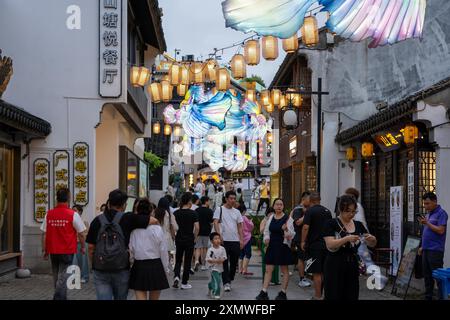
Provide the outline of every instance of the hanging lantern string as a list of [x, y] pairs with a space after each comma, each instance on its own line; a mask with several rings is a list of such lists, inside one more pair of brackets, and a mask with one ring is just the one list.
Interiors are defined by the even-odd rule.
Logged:
[[[210, 59], [217, 59], [217, 53], [222, 51], [222, 55], [224, 51], [229, 49], [238, 48], [236, 54], [238, 54], [248, 40], [260, 40], [262, 37], [257, 34], [254, 34], [245, 38], [239, 42], [234, 43], [228, 46], [220, 48], [214, 48], [212, 53], [209, 54]], [[203, 73], [206, 67], [208, 67], [208, 63], [203, 63], [203, 66], [197, 71], [190, 68], [192, 62], [183, 62], [179, 64], [186, 69], [186, 65], [189, 65], [188, 69], [192, 74], [196, 74]], [[318, 13], [314, 11], [320, 11], [325, 6], [319, 5], [307, 11], [306, 13], [311, 15], [316, 13]], [[229, 64], [231, 63], [231, 59], [228, 63]], [[195, 62], [201, 62], [200, 60]], [[218, 61], [217, 63], [220, 68]], [[127, 64], [131, 65], [130, 63]], [[178, 63], [180, 62], [175, 62]]]
[[214, 48], [214, 53], [209, 54], [209, 56], [213, 56], [216, 57], [217, 53], [217, 52], [221, 51], [223, 54], [223, 51], [228, 49], [232, 49], [236, 47], [240, 48], [244, 46], [246, 41], [255, 39], [258, 40], [261, 38], [261, 37], [255, 34], [251, 36], [246, 38], [241, 41], [225, 47], [221, 48]]
[[[239, 42], [237, 42], [231, 45], [223, 47], [224, 48], [214, 48], [214, 53], [209, 54], [209, 56], [216, 56], [217, 52], [222, 52], [222, 54], [224, 50], [233, 49], [231, 48], [239, 47], [239, 49], [244, 46], [246, 41], [251, 40], [258, 40], [262, 37], [256, 34], [253, 34], [253, 35], [246, 38]], [[319, 5], [315, 7], [307, 11], [306, 10], [306, 14], [311, 14], [309, 15], [315, 14], [317, 10], [319, 11], [325, 7], [323, 5]]]

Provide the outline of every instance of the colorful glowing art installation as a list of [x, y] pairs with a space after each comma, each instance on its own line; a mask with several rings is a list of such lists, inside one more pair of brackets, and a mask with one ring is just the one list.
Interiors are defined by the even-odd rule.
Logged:
[[190, 88], [177, 110], [173, 105], [168, 105], [164, 111], [165, 122], [169, 124], [178, 124], [182, 126], [185, 133], [180, 142], [175, 142], [171, 151], [172, 159], [175, 164], [181, 163], [183, 157], [192, 155], [202, 151], [204, 160], [214, 172], [222, 167], [231, 171], [241, 171], [246, 169], [249, 162], [253, 157], [246, 153], [245, 144], [241, 143], [235, 144], [235, 139], [241, 142], [252, 143], [265, 137], [266, 133], [272, 131], [272, 119], [267, 120], [256, 103], [246, 99], [239, 92], [235, 94], [229, 90], [224, 92], [206, 91], [203, 85], [195, 85]]
[[[369, 38], [373, 40], [368, 47], [374, 48], [412, 38], [418, 38], [422, 37], [426, 8], [426, 0], [319, 0], [319, 4], [323, 6], [322, 11], [327, 11], [329, 15], [326, 25], [330, 31], [344, 38], [354, 41], [361, 41]], [[286, 39], [298, 32], [302, 25], [307, 12], [316, 1], [308, 0], [227, 0], [222, 3], [223, 11], [226, 22], [226, 26], [244, 32], [255, 32], [259, 35], [264, 36], [271, 35]]]

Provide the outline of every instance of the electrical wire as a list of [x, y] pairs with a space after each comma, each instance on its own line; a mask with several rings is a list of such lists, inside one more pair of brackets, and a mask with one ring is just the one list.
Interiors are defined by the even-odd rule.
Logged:
[[[209, 57], [215, 57], [213, 58], [217, 60], [217, 54], [218, 52], [222, 52], [229, 49], [234, 49], [232, 48], [238, 47], [237, 54], [239, 53], [240, 49], [244, 47], [245, 43], [249, 40], [260, 40], [261, 38], [262, 37], [255, 33], [250, 36], [245, 38], [239, 42], [234, 43], [228, 46], [227, 46], [220, 48], [214, 48], [213, 53], [208, 54]], [[319, 5], [307, 11], [306, 14], [310, 14], [311, 15], [317, 10], [319, 11], [325, 7], [321, 5]], [[230, 61], [227, 63], [230, 63], [231, 59]]]
[[[350, 116], [344, 112], [341, 111], [337, 111], [327, 110], [322, 107], [322, 112], [326, 113], [337, 114], [342, 114], [351, 120], [356, 122], [360, 122], [365, 120], [367, 118], [361, 120], [355, 119]], [[317, 104], [313, 96], [312, 98], [312, 102], [313, 100], [314, 105]]]
[[[249, 40], [260, 40], [262, 37], [255, 33], [248, 37], [247, 37], [242, 40], [231, 45], [220, 48], [214, 48], [213, 53], [207, 54], [210, 58], [205, 61], [212, 59], [216, 60], [218, 66], [221, 67], [217, 61], [217, 53], [222, 52], [229, 49], [238, 48], [236, 54], [240, 53], [240, 49], [244, 47], [246, 42]], [[208, 65], [207, 63], [203, 63], [201, 70], [197, 72], [193, 71], [191, 67], [192, 62], [202, 62], [200, 61], [192, 61], [186, 62], [180, 61], [182, 62], [176, 62], [182, 67], [186, 67], [186, 65], [190, 65], [187, 68], [189, 73], [196, 74], [203, 73], [205, 69]], [[325, 6], [319, 5], [307, 11], [306, 13], [311, 15], [314, 11], [318, 10], [320, 11]], [[229, 64], [231, 63], [231, 59], [228, 63]]]

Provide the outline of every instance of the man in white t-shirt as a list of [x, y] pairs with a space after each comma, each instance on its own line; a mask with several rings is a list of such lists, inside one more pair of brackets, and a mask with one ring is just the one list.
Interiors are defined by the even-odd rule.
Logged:
[[228, 191], [225, 195], [226, 203], [222, 206], [218, 206], [214, 214], [214, 226], [215, 230], [221, 237], [223, 242], [223, 246], [226, 250], [228, 259], [224, 262], [223, 267], [222, 279], [224, 286], [224, 291], [228, 292], [231, 291], [231, 281], [233, 281], [236, 273], [236, 269], [240, 253], [244, 245], [243, 232], [242, 223], [243, 225], [243, 220], [239, 210], [235, 209], [236, 197], [236, 193], [233, 191]]
[[199, 198], [203, 195], [204, 191], [204, 187], [202, 186], [204, 186], [200, 178], [198, 178], [197, 181], [197, 183], [194, 189], [195, 193]]

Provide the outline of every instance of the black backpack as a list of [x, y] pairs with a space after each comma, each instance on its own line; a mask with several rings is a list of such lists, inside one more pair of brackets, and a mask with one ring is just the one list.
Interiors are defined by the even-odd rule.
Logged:
[[100, 228], [97, 239], [93, 260], [93, 268], [102, 271], [117, 271], [127, 269], [129, 265], [129, 259], [128, 250], [123, 232], [119, 223], [124, 214], [117, 211], [112, 222], [109, 221], [104, 214], [99, 215]]

